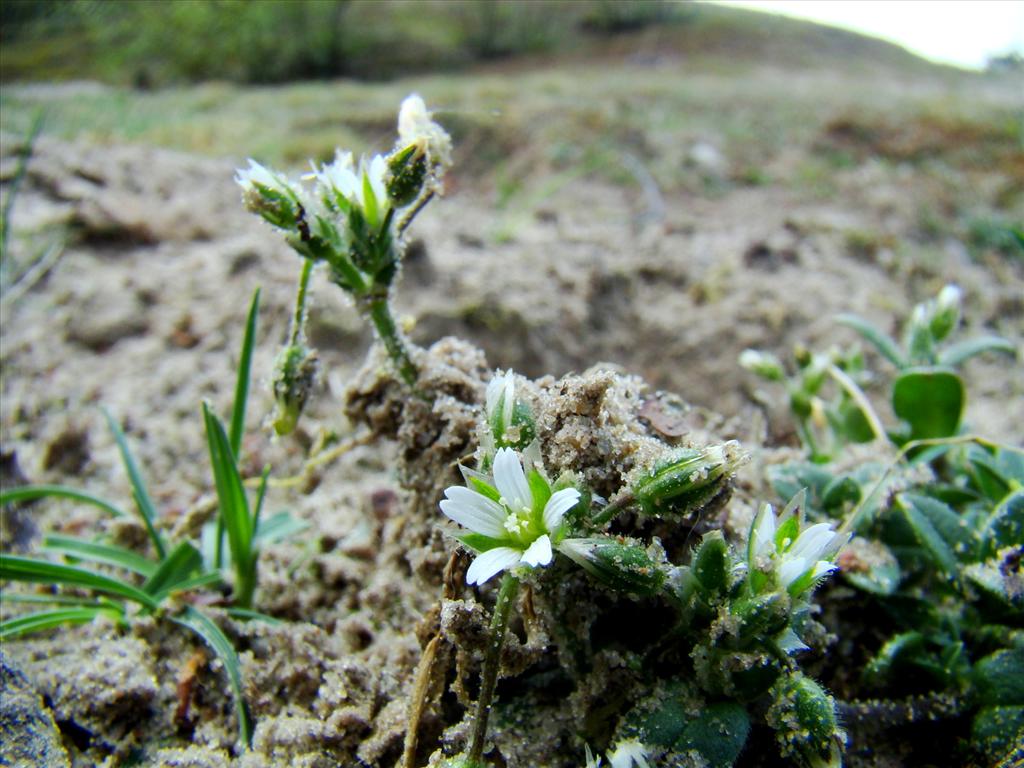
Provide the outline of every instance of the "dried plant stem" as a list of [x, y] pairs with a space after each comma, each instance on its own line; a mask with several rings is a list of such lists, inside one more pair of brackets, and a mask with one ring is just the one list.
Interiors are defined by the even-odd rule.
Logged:
[[507, 571], [501, 583], [491, 622], [489, 645], [486, 651], [476, 714], [474, 721], [468, 758], [471, 765], [476, 765], [481, 763], [488, 722], [500, 664], [500, 659], [512, 605], [518, 592], [519, 580], [511, 573]]
[[407, 719], [407, 728], [405, 738], [402, 765], [406, 768], [414, 768], [415, 755], [417, 744], [419, 723], [426, 705], [428, 692], [433, 674], [434, 663], [441, 640], [441, 636], [438, 631], [425, 647], [416, 671]]

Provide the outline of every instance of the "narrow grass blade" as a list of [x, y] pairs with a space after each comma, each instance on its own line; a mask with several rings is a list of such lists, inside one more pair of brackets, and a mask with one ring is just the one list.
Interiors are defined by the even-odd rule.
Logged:
[[[51, 594], [33, 593], [27, 594], [21, 593], [3, 593], [1, 602], [8, 603], [37, 604], [44, 605], [58, 605], [84, 607], [96, 607], [98, 599], [94, 598], [77, 597], [53, 593]], [[106, 598], [99, 598], [109, 607], [115, 605]]]
[[308, 528], [308, 522], [294, 517], [287, 511], [277, 513], [259, 523], [254, 539], [256, 543], [261, 545], [281, 540]]
[[78, 538], [56, 535], [46, 535], [43, 541], [42, 549], [78, 559], [120, 567], [145, 577], [150, 577], [157, 569], [157, 565], [136, 553], [121, 547], [83, 540]]
[[252, 359], [252, 352], [254, 347], [260, 294], [258, 287], [254, 293], [248, 314], [239, 363], [235, 394], [231, 415], [230, 430], [230, 445], [234, 456], [240, 456], [241, 444], [244, 429]]
[[903, 368], [908, 364], [897, 344], [891, 337], [867, 321], [855, 315], [849, 314], [841, 314], [836, 317], [837, 322], [854, 330], [875, 347], [877, 351], [898, 368]]
[[6, 639], [20, 635], [49, 629], [69, 624], [79, 624], [88, 623], [104, 613], [112, 613], [111, 608], [104, 606], [84, 606], [80, 607], [70, 607], [38, 612], [10, 619], [0, 623], [0, 639]]
[[266, 493], [270, 470], [270, 466], [265, 466], [261, 475], [260, 482], [257, 493], [257, 498], [254, 513], [253, 511], [252, 527], [254, 544], [258, 536], [260, 525], [260, 519]]
[[239, 728], [239, 737], [247, 747], [251, 746], [252, 732], [253, 725], [247, 704], [244, 697], [241, 674], [241, 665], [237, 655], [229, 640], [220, 629], [209, 617], [190, 606], [181, 615], [170, 618], [175, 622], [190, 629], [200, 636], [215, 652], [223, 664], [232, 691]]
[[267, 624], [276, 626], [285, 623], [278, 619], [257, 611], [240, 608], [227, 608], [226, 613], [230, 616], [235, 619], [246, 621], [259, 621]]
[[28, 558], [0, 554], [0, 579], [35, 583], [76, 585], [88, 588], [98, 592], [118, 596], [135, 602], [151, 610], [157, 610], [158, 604], [151, 595], [127, 583], [80, 568]]
[[132, 454], [126, 438], [120, 426], [108, 411], [104, 409], [103, 412], [118, 445], [126, 471], [129, 477], [133, 490], [133, 496], [148, 533], [160, 560], [166, 557], [166, 546], [154, 526], [157, 513], [139, 469]]
[[73, 488], [59, 485], [30, 485], [10, 489], [0, 492], [0, 506], [12, 503], [50, 497], [59, 498], [64, 498], [89, 504], [105, 511], [116, 517], [127, 516], [123, 510], [104, 500]]
[[173, 594], [186, 592], [216, 585], [222, 583], [222, 578], [219, 572], [207, 572], [173, 583], [153, 596], [161, 603], [168, 597]]
[[202, 568], [202, 559], [200, 554], [194, 546], [187, 542], [181, 542], [172, 551], [146, 581], [142, 587], [143, 591], [152, 596], [159, 601], [159, 595], [173, 589], [178, 584], [194, 576], [197, 571]]
[[210, 456], [221, 515], [227, 534], [233, 562], [237, 564], [248, 564], [253, 535], [252, 522], [244, 486], [240, 477], [227, 435], [221, 422], [204, 402], [203, 411]]

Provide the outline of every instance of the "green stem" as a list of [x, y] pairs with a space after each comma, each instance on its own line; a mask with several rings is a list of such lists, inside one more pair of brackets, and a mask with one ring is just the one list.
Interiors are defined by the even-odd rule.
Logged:
[[370, 296], [365, 304], [365, 311], [369, 316], [377, 332], [379, 338], [384, 345], [402, 380], [412, 388], [415, 384], [418, 377], [417, 370], [409, 355], [404, 342], [391, 313], [388, 301], [386, 296]]
[[615, 516], [635, 502], [635, 498], [632, 493], [626, 491], [614, 501], [610, 503], [602, 509], [592, 518], [592, 522], [597, 526], [601, 526], [611, 521]]
[[289, 345], [295, 346], [301, 341], [305, 324], [306, 312], [305, 308], [309, 282], [314, 266], [314, 260], [308, 258], [303, 260], [303, 265], [296, 297], [295, 306], [290, 331]]
[[490, 642], [485, 657], [481, 685], [473, 727], [470, 749], [468, 756], [470, 765], [481, 765], [488, 720], [499, 669], [501, 653], [512, 605], [518, 592], [519, 580], [510, 572], [506, 572], [501, 583], [490, 626]]

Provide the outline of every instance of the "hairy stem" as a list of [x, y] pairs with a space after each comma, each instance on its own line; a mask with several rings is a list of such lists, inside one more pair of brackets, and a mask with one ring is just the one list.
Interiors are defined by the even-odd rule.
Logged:
[[615, 500], [607, 505], [592, 517], [592, 521], [596, 526], [601, 526], [611, 521], [615, 516], [635, 502], [635, 498], [632, 493], [626, 491]]
[[417, 370], [410, 357], [403, 339], [393, 318], [387, 298], [374, 296], [369, 298], [364, 305], [364, 310], [369, 316], [377, 332], [379, 338], [384, 345], [402, 380], [411, 387], [415, 385], [418, 376]]
[[486, 651], [476, 715], [474, 721], [470, 748], [468, 756], [470, 764], [476, 765], [481, 763], [487, 727], [507, 626], [512, 605], [518, 592], [519, 581], [511, 572], [507, 572], [502, 579], [490, 626], [490, 643]]
[[294, 311], [290, 329], [289, 343], [293, 346], [299, 344], [302, 338], [306, 319], [306, 302], [309, 282], [314, 266], [314, 259], [303, 259], [303, 265], [297, 292]]

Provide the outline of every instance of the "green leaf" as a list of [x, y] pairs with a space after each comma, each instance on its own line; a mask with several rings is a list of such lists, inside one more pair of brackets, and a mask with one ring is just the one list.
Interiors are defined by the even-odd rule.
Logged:
[[907, 363], [897, 343], [888, 335], [872, 324], [856, 315], [848, 314], [841, 314], [836, 317], [837, 322], [852, 329], [873, 346], [883, 356], [898, 368], [905, 368]]
[[688, 753], [695, 750], [702, 759], [700, 764], [712, 768], [731, 768], [745, 745], [750, 729], [750, 719], [743, 706], [735, 702], [719, 702], [704, 707], [693, 717], [687, 723], [680, 738], [675, 745], [676, 750]]
[[933, 527], [960, 561], [976, 559], [979, 540], [976, 532], [968, 527], [964, 518], [943, 502], [928, 496], [906, 493], [901, 497], [904, 502], [911, 504], [928, 519]]
[[78, 538], [51, 534], [44, 537], [41, 549], [67, 556], [122, 568], [146, 577], [150, 576], [157, 570], [157, 565], [135, 552], [121, 547], [83, 540]]
[[965, 402], [965, 391], [961, 378], [951, 371], [934, 368], [915, 368], [906, 370], [897, 377], [893, 385], [892, 402], [894, 413], [910, 426], [909, 438], [913, 440], [954, 436], [959, 426]]
[[772, 465], [767, 470], [768, 479], [779, 498], [790, 500], [803, 489], [807, 489], [808, 493], [807, 501], [810, 508], [820, 510], [822, 506], [822, 497], [825, 490], [833, 480], [835, 476], [832, 471], [814, 463], [797, 461], [791, 463]]
[[972, 746], [983, 754], [994, 768], [1009, 768], [1020, 765], [1020, 759], [1024, 750], [1020, 747], [1024, 739], [1024, 706], [987, 706], [978, 711], [972, 723], [971, 740]]
[[501, 540], [486, 536], [475, 532], [463, 530], [459, 530], [451, 534], [454, 538], [471, 550], [478, 554], [502, 546], [508, 546], [509, 542], [505, 540]]
[[71, 607], [38, 612], [17, 617], [0, 622], [0, 639], [6, 639], [20, 635], [49, 629], [70, 624], [82, 624], [91, 622], [100, 615], [113, 613], [108, 606], [89, 606]]
[[693, 573], [707, 592], [712, 593], [724, 593], [729, 586], [732, 562], [729, 556], [729, 550], [721, 531], [712, 531], [704, 536], [693, 557]]
[[1008, 496], [994, 508], [981, 533], [981, 537], [985, 551], [990, 556], [995, 554], [998, 550], [1008, 547], [1019, 547], [1024, 546], [1024, 491], [1017, 491]]
[[[936, 528], [932, 521], [932, 516], [921, 509], [923, 508], [902, 496], [897, 506], [912, 531], [917, 542], [927, 554], [933, 563], [939, 567], [949, 576], [956, 576], [959, 569], [959, 564], [955, 553], [943, 535]], [[924, 508], [935, 511], [928, 507]]]
[[864, 668], [863, 677], [872, 685], [880, 685], [886, 682], [898, 666], [907, 663], [909, 659], [918, 655], [925, 649], [925, 637], [921, 632], [911, 631], [896, 635], [888, 640]]
[[207, 616], [189, 605], [181, 615], [170, 617], [171, 620], [196, 632], [214, 651], [223, 664], [233, 696], [238, 723], [240, 739], [247, 747], [251, 746], [253, 724], [244, 695], [241, 673], [241, 663], [231, 643], [221, 629]]
[[59, 498], [64, 498], [89, 504], [111, 514], [116, 517], [127, 516], [123, 510], [104, 500], [73, 488], [59, 485], [29, 485], [14, 488], [0, 492], [0, 506], [12, 503], [50, 497]]
[[995, 352], [1016, 356], [1016, 349], [1013, 343], [1000, 337], [994, 336], [983, 336], [952, 344], [940, 353], [938, 360], [940, 365], [955, 368], [972, 357], [987, 352]]
[[132, 454], [126, 438], [120, 426], [114, 419], [110, 413], [104, 409], [103, 412], [120, 451], [123, 463], [133, 489], [133, 497], [158, 556], [161, 560], [166, 557], [166, 546], [155, 528], [154, 522], [157, 516], [156, 510], [136, 462]]
[[200, 554], [194, 546], [187, 542], [180, 542], [147, 579], [142, 588], [147, 594], [153, 595], [155, 599], [159, 600], [181, 582], [193, 576], [202, 566], [202, 559]]
[[246, 568], [251, 561], [253, 524], [245, 491], [224, 427], [205, 402], [202, 407], [206, 429], [210, 458], [214, 476], [220, 511], [228, 537], [233, 563]]
[[274, 514], [265, 520], [259, 522], [254, 538], [254, 544], [262, 545], [282, 540], [306, 529], [309, 525], [307, 521], [293, 517], [289, 512], [285, 511]]
[[254, 610], [231, 607], [224, 610], [233, 619], [244, 621], [259, 621], [274, 626], [284, 625], [284, 622], [276, 618]]
[[972, 674], [977, 699], [984, 705], [1024, 705], [1024, 647], [1000, 650], [982, 659], [975, 664]]
[[157, 601], [150, 595], [127, 583], [77, 567], [28, 558], [0, 554], [0, 579], [37, 583], [54, 584], [68, 584], [85, 587], [95, 591], [125, 598], [152, 610], [159, 608]]
[[260, 289], [256, 288], [252, 299], [248, 314], [238, 368], [235, 394], [231, 416], [230, 431], [230, 443], [233, 454], [239, 457], [245, 424], [245, 418], [250, 378], [252, 353], [254, 346], [260, 295]]

